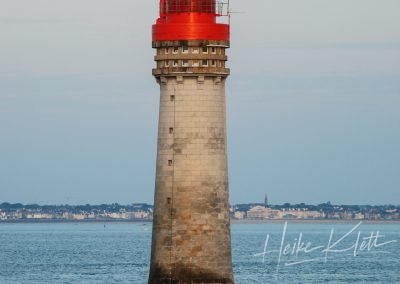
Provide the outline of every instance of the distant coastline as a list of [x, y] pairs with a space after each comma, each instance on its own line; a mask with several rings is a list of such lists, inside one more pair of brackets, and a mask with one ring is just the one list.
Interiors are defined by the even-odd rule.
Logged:
[[[400, 223], [400, 205], [334, 205], [329, 202], [316, 205], [309, 205], [304, 203], [296, 204], [285, 203], [281, 205], [270, 205], [266, 199], [264, 203], [251, 203], [230, 205], [230, 217], [233, 223], [242, 223], [247, 224], [258, 223], [280, 223], [285, 221], [298, 223], [302, 222], [307, 223], [338, 223], [373, 222]], [[0, 223], [77, 222], [150, 222], [153, 217], [153, 205], [144, 203], [134, 203], [127, 205], [123, 205], [116, 203], [108, 204], [92, 205], [88, 204], [84, 205], [49, 205], [27, 204], [2, 202], [0, 205]]]

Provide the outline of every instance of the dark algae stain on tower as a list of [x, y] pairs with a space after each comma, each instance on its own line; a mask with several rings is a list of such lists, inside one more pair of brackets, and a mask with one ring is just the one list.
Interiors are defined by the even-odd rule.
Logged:
[[153, 27], [152, 34], [152, 45], [156, 52], [155, 58], [156, 64], [153, 73], [160, 88], [160, 102], [157, 153], [151, 263], [148, 283], [234, 283], [232, 270], [229, 210], [225, 90], [225, 82], [230, 70], [226, 66], [226, 50], [229, 46], [229, 21], [221, 22], [221, 17], [228, 17], [228, 0], [160, 0], [160, 15]]

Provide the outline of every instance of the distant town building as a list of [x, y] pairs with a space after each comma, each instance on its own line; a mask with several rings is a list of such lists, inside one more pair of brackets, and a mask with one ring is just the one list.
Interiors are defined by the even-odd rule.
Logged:
[[253, 207], [247, 211], [247, 218], [255, 220], [270, 219], [295, 218], [293, 219], [316, 219], [322, 217], [321, 213], [317, 211], [309, 211], [306, 209], [294, 208], [296, 209], [283, 209], [281, 210], [269, 208], [259, 205]]
[[235, 211], [234, 214], [234, 218], [240, 220], [244, 219], [246, 216], [245, 212], [239, 211]]
[[256, 220], [257, 219], [272, 219], [279, 218], [281, 217], [280, 210], [276, 210], [262, 206], [256, 206], [247, 211], [247, 218]]

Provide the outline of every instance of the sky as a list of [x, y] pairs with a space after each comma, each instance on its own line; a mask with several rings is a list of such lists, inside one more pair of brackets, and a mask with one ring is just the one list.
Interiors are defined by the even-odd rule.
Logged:
[[[266, 193], [271, 204], [294, 203], [318, 204], [329, 201], [335, 204], [400, 204], [400, 16], [400, 0], [231, 0], [231, 47], [228, 52], [231, 74], [227, 82], [227, 110], [230, 200], [232, 204], [263, 201]], [[151, 27], [158, 15], [158, 1], [120, 0], [0, 0], [0, 202], [50, 204], [153, 203], [154, 190], [159, 88], [151, 74], [154, 52], [151, 46]]]

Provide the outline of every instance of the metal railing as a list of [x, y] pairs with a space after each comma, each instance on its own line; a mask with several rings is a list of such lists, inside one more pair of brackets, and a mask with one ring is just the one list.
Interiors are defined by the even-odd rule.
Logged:
[[191, 12], [206, 13], [210, 13], [220, 15], [228, 15], [229, 11], [229, 0], [167, 0], [159, 2], [162, 4], [160, 8], [162, 12], [166, 14], [175, 13], [187, 13]]

